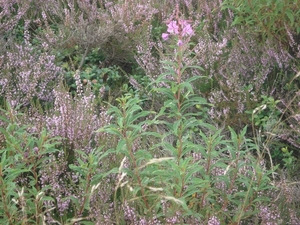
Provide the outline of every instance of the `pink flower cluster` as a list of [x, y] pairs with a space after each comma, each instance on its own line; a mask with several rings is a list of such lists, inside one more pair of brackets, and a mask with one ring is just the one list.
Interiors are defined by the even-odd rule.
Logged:
[[183, 43], [181, 39], [183, 37], [195, 35], [191, 25], [189, 24], [187, 20], [184, 20], [180, 19], [177, 21], [174, 20], [170, 21], [167, 25], [168, 27], [167, 32], [169, 33], [163, 33], [162, 36], [163, 40], [167, 40], [168, 39], [170, 35], [178, 35], [179, 37], [178, 44], [180, 47]]

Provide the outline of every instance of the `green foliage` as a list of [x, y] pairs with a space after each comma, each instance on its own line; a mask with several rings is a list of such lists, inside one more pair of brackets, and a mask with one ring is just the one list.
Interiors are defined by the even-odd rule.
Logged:
[[284, 28], [285, 26], [290, 30], [299, 34], [300, 32], [300, 22], [299, 18], [300, 12], [299, 8], [296, 6], [299, 2], [292, 0], [273, 0], [275, 1], [265, 0], [246, 1], [244, 0], [227, 0], [223, 2], [222, 10], [229, 9], [233, 11], [234, 15], [234, 19], [231, 26], [244, 26], [251, 30], [248, 32], [254, 32], [261, 36], [261, 38], [272, 37], [278, 40], [283, 43], [287, 44], [286, 41], [288, 38], [287, 34]]
[[[104, 159], [111, 151], [102, 152], [101, 148], [97, 148], [88, 154], [80, 150], [76, 150], [76, 152], [80, 157], [76, 159], [76, 164], [69, 164], [69, 168], [79, 177], [79, 181], [76, 185], [80, 185], [76, 189], [84, 191], [80, 199], [73, 196], [66, 196], [65, 200], [66, 199], [70, 199], [72, 202], [72, 212], [75, 213], [71, 216], [74, 218], [78, 218], [78, 221], [84, 222], [85, 218], [91, 213], [90, 200], [94, 193], [101, 184], [103, 176], [105, 178], [105, 173], [99, 171], [99, 166]], [[75, 184], [71, 182], [70, 186]]]
[[45, 162], [49, 160], [49, 155], [53, 154], [58, 151], [55, 147], [58, 142], [54, 139], [49, 138], [47, 133], [44, 129], [41, 134], [29, 134], [24, 126], [19, 126], [15, 118], [8, 109], [6, 116], [11, 120], [7, 120], [4, 116], [0, 118], [9, 124], [6, 129], [1, 128], [0, 131], [5, 136], [6, 142], [6, 147], [0, 150], [1, 161], [0, 166], [0, 188], [1, 196], [0, 207], [1, 215], [0, 220], [1, 224], [40, 224], [44, 223], [44, 216], [45, 212], [54, 210], [43, 204], [54, 199], [46, 194], [51, 187], [46, 186], [41, 187], [39, 183], [40, 173], [39, 175], [39, 170], [43, 168]]
[[[105, 93], [116, 92], [118, 93], [120, 89], [127, 81], [126, 74], [122, 68], [116, 65], [105, 67], [100, 62], [105, 61], [105, 57], [104, 52], [98, 48], [92, 49], [85, 57], [85, 54], [81, 55], [77, 45], [73, 48], [67, 49], [60, 51], [56, 53], [60, 63], [65, 72], [65, 81], [67, 86], [74, 95], [77, 88], [76, 80], [74, 79], [74, 75], [76, 72], [76, 68], [79, 68], [80, 72], [79, 73], [82, 84], [86, 86], [89, 82], [94, 94], [99, 101], [97, 102], [101, 102], [100, 99], [104, 97], [104, 93], [100, 93], [100, 89], [103, 88]], [[106, 95], [106, 100], [108, 100]]]
[[293, 166], [295, 162], [295, 158], [296, 159], [293, 155], [293, 151], [289, 151], [287, 147], [283, 147], [281, 150], [283, 153], [283, 155], [284, 159], [283, 157], [284, 166], [290, 171]]
[[19, 22], [11, 31], [7, 32], [3, 35], [4, 39], [8, 39], [12, 37], [13, 37], [13, 38], [16, 43], [20, 43], [24, 42], [24, 23], [20, 21]]
[[[151, 121], [145, 119], [151, 112], [146, 111], [142, 111], [142, 109], [139, 105], [140, 100], [139, 99], [128, 94], [128, 95], [117, 99], [120, 105], [120, 109], [115, 106], [111, 106], [108, 112], [115, 116], [115, 123], [101, 129], [100, 131], [109, 133], [118, 137], [119, 142], [116, 148], [113, 152], [118, 155], [121, 154], [124, 158], [118, 171], [121, 176], [118, 181], [118, 185], [121, 185], [122, 179], [127, 175], [132, 179], [132, 183], [130, 184], [133, 188], [133, 193], [138, 194], [142, 201], [144, 207], [149, 211], [149, 204], [146, 195], [147, 189], [146, 191], [147, 181], [141, 179], [139, 172], [144, 167], [148, 165], [145, 162], [152, 158], [150, 153], [146, 153], [145, 149], [138, 149], [135, 145], [137, 141], [144, 136], [159, 135], [151, 132], [143, 132], [143, 126], [151, 125]], [[123, 170], [123, 165], [125, 160], [129, 160], [130, 165], [129, 170]], [[117, 201], [116, 196], [117, 192], [115, 192], [114, 197], [114, 201]], [[116, 186], [116, 191], [120, 187]], [[135, 199], [138, 196], [134, 196]]]
[[246, 113], [251, 114], [252, 120], [255, 126], [265, 130], [268, 129], [271, 120], [276, 120], [276, 117], [278, 120], [281, 114], [280, 110], [277, 109], [277, 105], [280, 101], [281, 100], [276, 100], [272, 97], [264, 96], [263, 94], [262, 99], [263, 100], [259, 103], [260, 105], [252, 111], [246, 111]]
[[[281, 165], [290, 176], [300, 166], [296, 158], [298, 150], [285, 143], [293, 138], [294, 143], [299, 143], [299, 120], [293, 122], [293, 130], [285, 141], [278, 138], [290, 124], [282, 119], [298, 118], [299, 108], [297, 99], [285, 109], [278, 110], [279, 98], [294, 96], [298, 89], [298, 75], [292, 76], [298, 65], [295, 60], [290, 66], [284, 50], [297, 49], [300, 30], [298, 2], [290, 0], [257, 0], [253, 1], [235, 0], [224, 0], [220, 11], [219, 1], [195, 1], [191, 4], [180, 3], [180, 15], [195, 21], [195, 35], [190, 39], [197, 43], [166, 47], [161, 36], [167, 27], [161, 22], [174, 12], [173, 3], [155, 0], [141, 6], [149, 15], [130, 10], [135, 7], [136, 1], [114, 1], [112, 6], [102, 5], [101, 1], [74, 1], [64, 0], [38, 4], [31, 2], [25, 17], [11, 23], [14, 28], [3, 35], [5, 41], [24, 45], [24, 21], [31, 19], [28, 29], [33, 52], [51, 51], [56, 57], [56, 62], [64, 71], [65, 83], [72, 96], [66, 91], [56, 100], [72, 99], [70, 107], [63, 101], [56, 107], [69, 112], [57, 111], [52, 113], [64, 118], [64, 132], [67, 137], [70, 127], [76, 127], [74, 131], [82, 140], [75, 138], [71, 141], [61, 136], [62, 143], [56, 142], [44, 128], [41, 133], [29, 133], [31, 126], [23, 126], [21, 120], [9, 109], [1, 119], [5, 125], [0, 130], [5, 138], [5, 147], [0, 150], [0, 224], [46, 224], [45, 218], [46, 214], [58, 224], [102, 224], [101, 213], [112, 220], [103, 224], [136, 224], [143, 220], [155, 225], [154, 219], [163, 224], [210, 224], [213, 217], [222, 225], [270, 223], [261, 220], [261, 207], [270, 205], [269, 192], [276, 192], [274, 175], [277, 165]], [[58, 186], [67, 187], [59, 197], [66, 201], [66, 210], [61, 212], [54, 187], [40, 185], [41, 170], [67, 169], [60, 174]], [[108, 125], [98, 130], [106, 135], [96, 136], [93, 127], [87, 136], [83, 134], [95, 120], [93, 115], [99, 113], [107, 113], [114, 118]], [[95, 102], [87, 107], [82, 103], [80, 93], [81, 83], [86, 96], [96, 96]], [[43, 109], [36, 121], [53, 112], [46, 107], [52, 103], [41, 103]], [[261, 55], [269, 58], [264, 69], [260, 64]], [[271, 45], [262, 49], [271, 52], [265, 55], [256, 49], [266, 44]], [[186, 66], [196, 59], [198, 64], [206, 67], [205, 71], [199, 66]], [[0, 105], [5, 107], [6, 96], [0, 95]], [[127, 206], [137, 221], [128, 219]], [[247, 55], [259, 64], [247, 64]], [[7, 54], [0, 61], [0, 67], [6, 65]], [[252, 123], [252, 139], [248, 138], [251, 133], [246, 125]], [[76, 149], [73, 142], [78, 140], [82, 144]], [[108, 109], [94, 106], [103, 106], [104, 101], [108, 102]], [[54, 79], [49, 85], [53, 87], [59, 84]], [[216, 128], [212, 123], [222, 125], [225, 129]], [[29, 68], [40, 64], [33, 61]], [[279, 95], [282, 90], [286, 91], [285, 97]], [[68, 176], [76, 176], [78, 180], [74, 181]], [[32, 105], [38, 104], [39, 100], [35, 98]], [[39, 10], [44, 7], [45, 17]], [[163, 71], [162, 75], [156, 77], [158, 71]], [[284, 200], [279, 207], [287, 205]], [[161, 64], [156, 62], [168, 58]], [[211, 120], [213, 112], [217, 118]], [[207, 76], [193, 76], [200, 73]], [[56, 8], [53, 12], [45, 9]], [[13, 17], [18, 14], [17, 7]], [[49, 45], [45, 50], [43, 43]], [[23, 74], [21, 69], [16, 75]], [[150, 67], [153, 71], [144, 71]], [[76, 81], [73, 75], [79, 75]], [[3, 78], [1, 85], [6, 85]], [[46, 122], [39, 122], [40, 127]], [[208, 101], [215, 102], [212, 106]], [[278, 49], [272, 48], [278, 44]], [[49, 202], [54, 204], [52, 209]], [[217, 111], [210, 111], [212, 107]]]
[[[120, 167], [110, 172], [118, 174], [114, 196], [115, 208], [117, 215], [117, 224], [124, 224], [123, 214], [117, 203], [129, 204], [134, 207], [140, 218], [148, 217], [154, 212], [161, 221], [167, 222], [167, 218], [172, 218], [179, 214], [178, 223], [184, 223], [183, 218], [187, 218], [192, 215], [194, 221], [200, 220], [207, 224], [211, 217], [215, 215], [222, 224], [238, 224], [248, 218], [257, 214], [259, 205], [269, 203], [269, 198], [261, 197], [258, 193], [275, 188], [270, 184], [269, 176], [271, 172], [264, 171], [260, 164], [260, 158], [254, 158], [250, 153], [258, 148], [252, 141], [246, 138], [247, 127], [239, 134], [230, 128], [231, 140], [225, 140], [220, 131], [200, 120], [202, 113], [198, 111], [190, 112], [191, 108], [208, 105], [205, 99], [193, 94], [192, 82], [200, 77], [193, 77], [183, 81], [187, 67], [183, 67], [179, 64], [164, 61], [165, 72], [152, 84], [153, 92], [158, 93], [166, 99], [164, 105], [154, 116], [152, 120], [147, 119], [153, 112], [143, 111], [140, 105], [141, 100], [136, 97], [128, 94], [118, 99], [119, 107], [111, 106], [108, 112], [114, 116], [115, 122], [99, 130], [111, 134], [119, 139], [118, 145], [110, 151], [123, 158]], [[156, 141], [147, 148], [141, 143], [145, 137], [153, 137]], [[196, 127], [200, 130], [194, 134], [196, 138], [190, 139], [190, 131]], [[153, 131], [148, 127], [161, 127], [165, 127], [164, 132]], [[182, 56], [180, 47], [176, 57], [179, 63]], [[175, 78], [170, 80], [170, 75]], [[194, 140], [200, 140], [199, 144]], [[156, 148], [160, 149], [158, 154]]]

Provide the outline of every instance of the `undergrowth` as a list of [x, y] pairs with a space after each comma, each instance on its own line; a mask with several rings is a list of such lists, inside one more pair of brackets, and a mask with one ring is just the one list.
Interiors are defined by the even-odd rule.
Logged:
[[21, 224], [192, 224], [202, 225], [273, 224], [300, 224], [299, 201], [300, 192], [298, 171], [299, 165], [299, 62], [299, 28], [298, 13], [294, 3], [288, 0], [279, 2], [261, 1], [259, 5], [238, 1], [124, 1], [35, 1], [11, 0], [10, 4], [1, 3], [1, 36], [0, 79], [0, 188], [0, 223], [12, 225]]

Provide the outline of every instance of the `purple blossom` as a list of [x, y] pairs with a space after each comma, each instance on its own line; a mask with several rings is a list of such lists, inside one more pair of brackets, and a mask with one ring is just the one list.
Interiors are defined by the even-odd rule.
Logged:
[[173, 20], [167, 25], [168, 27], [167, 31], [171, 34], [179, 34], [179, 26], [178, 26], [176, 21]]
[[[168, 33], [163, 33], [162, 35], [162, 39], [164, 40], [168, 40], [169, 36], [172, 35], [176, 35], [180, 37], [189, 37], [195, 34], [192, 28], [192, 27], [187, 20], [179, 19], [181, 20], [176, 21], [174, 20], [170, 21], [167, 25], [168, 29], [167, 30]], [[179, 39], [177, 43], [178, 46], [182, 46], [183, 44], [184, 43], [182, 39]]]
[[220, 222], [216, 216], [211, 217], [208, 221], [208, 225], [220, 225]]
[[167, 33], [163, 33], [162, 36], [163, 40], [166, 40], [164, 41], [168, 40], [169, 36], [169, 34]]
[[182, 36], [190, 36], [194, 35], [194, 32], [190, 24], [185, 20], [181, 20], [180, 23], [181, 21], [182, 31]]
[[182, 46], [183, 44], [183, 42], [180, 38], [177, 43], [178, 46]]

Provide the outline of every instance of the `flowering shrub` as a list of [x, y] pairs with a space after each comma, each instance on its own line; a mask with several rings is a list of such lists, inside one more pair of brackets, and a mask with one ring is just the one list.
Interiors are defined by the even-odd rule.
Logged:
[[[185, 49], [183, 45], [178, 45], [175, 57], [177, 63], [165, 63], [165, 72], [155, 80], [157, 88], [153, 89], [166, 97], [166, 101], [153, 120], [146, 119], [151, 112], [142, 110], [138, 105], [138, 99], [133, 98], [129, 95], [119, 99], [120, 109], [113, 106], [110, 111], [116, 118], [115, 122], [101, 129], [102, 132], [107, 132], [116, 136], [119, 140], [119, 145], [112, 151], [123, 156], [123, 160], [118, 169], [118, 179], [116, 183], [116, 190], [120, 189], [121, 196], [114, 195], [114, 206], [118, 216], [116, 220], [118, 224], [126, 222], [135, 223], [139, 220], [151, 224], [158, 219], [161, 223], [176, 224], [185, 222], [193, 224], [238, 224], [250, 215], [254, 215], [257, 213], [251, 210], [251, 205], [255, 204], [265, 206], [269, 202], [268, 198], [258, 200], [260, 184], [268, 185], [269, 181], [268, 175], [263, 169], [259, 159], [254, 160], [247, 152], [257, 149], [245, 138], [246, 128], [238, 135], [230, 128], [232, 141], [228, 142], [222, 139], [221, 131], [215, 131], [213, 127], [198, 120], [199, 113], [188, 113], [189, 108], [198, 104], [207, 104], [204, 99], [193, 94], [191, 83], [196, 77], [183, 81], [186, 68], [182, 67], [182, 54]], [[145, 150], [139, 143], [145, 135], [157, 137], [162, 141]], [[202, 130], [193, 140], [188, 134], [189, 129], [195, 126], [208, 129], [205, 134]], [[168, 128], [164, 133], [151, 132], [150, 126], [162, 123]], [[201, 144], [194, 142], [199, 134]], [[175, 137], [173, 142], [168, 141], [169, 136]], [[158, 120], [162, 116], [167, 117], [169, 120]], [[160, 211], [164, 214], [160, 217], [150, 215], [160, 215]], [[171, 22], [172, 30], [176, 24]], [[177, 28], [173, 31], [168, 32], [175, 34]], [[156, 152], [159, 145], [161, 152]], [[179, 28], [177, 35], [181, 36]], [[269, 184], [268, 188], [275, 188]], [[151, 218], [148, 222], [145, 218]], [[118, 206], [123, 203], [123, 207]]]
[[[299, 73], [297, 27], [294, 4], [288, 1], [270, 3], [266, 1], [251, 7], [243, 1], [188, 1], [143, 1], [130, 0], [60, 1], [11, 1], [0, 2], [1, 13], [0, 84], [1, 104], [7, 109], [0, 112], [0, 124], [1, 141], [0, 158], [0, 224], [204, 224], [298, 224], [300, 219], [297, 197], [299, 193], [297, 173], [299, 153], [299, 95], [298, 91]], [[268, 35], [262, 37], [261, 23], [254, 18], [257, 12], [265, 19]], [[283, 21], [284, 29], [273, 35], [269, 35], [279, 27], [273, 21]], [[289, 10], [284, 14], [278, 13], [285, 8]], [[276, 18], [271, 22], [272, 12]]]
[[25, 44], [17, 44], [14, 46], [2, 56], [2, 69], [0, 72], [0, 92], [13, 107], [15, 107], [19, 105], [28, 106], [33, 99], [43, 102], [52, 102], [54, 99], [53, 87], [55, 87], [56, 83], [62, 80], [62, 72], [61, 68], [55, 65], [55, 56], [49, 54], [49, 46], [46, 42], [42, 44], [43, 50], [39, 51], [29, 43], [30, 36], [25, 26]]
[[[84, 88], [78, 73], [75, 76], [77, 87], [77, 92], [74, 97], [62, 87], [54, 89], [55, 99], [53, 110], [49, 111], [45, 116], [46, 126], [54, 138], [56, 135], [61, 137], [67, 148], [78, 149], [84, 150], [88, 152], [96, 145], [100, 144], [98, 141], [99, 136], [94, 134], [98, 128], [110, 123], [111, 118], [107, 116], [104, 108], [99, 110], [95, 104], [95, 96], [91, 90], [91, 86], [89, 85], [83, 89]], [[93, 145], [92, 142], [96, 142]]]

